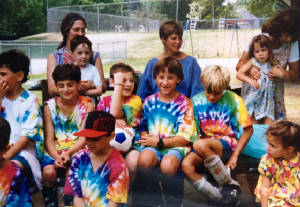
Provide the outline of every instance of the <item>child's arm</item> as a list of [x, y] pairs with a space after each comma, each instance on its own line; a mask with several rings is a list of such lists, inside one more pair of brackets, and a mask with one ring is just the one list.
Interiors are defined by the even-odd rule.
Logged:
[[124, 73], [120, 72], [116, 72], [118, 73], [114, 73], [114, 89], [113, 93], [112, 98], [110, 109], [110, 113], [116, 118], [124, 118], [124, 112], [122, 108], [122, 94], [124, 86]]
[[236, 148], [232, 154], [227, 164], [226, 163], [226, 167], [230, 167], [232, 170], [236, 168], [237, 164], [238, 157], [243, 150], [244, 148], [247, 144], [249, 140], [253, 133], [253, 127], [251, 126], [249, 126], [243, 129], [244, 131], [240, 138], [239, 139], [238, 143]]
[[44, 121], [45, 139], [45, 143], [46, 149], [49, 155], [56, 160], [59, 159], [60, 159], [60, 157], [56, 149], [54, 138], [55, 137], [54, 128], [52, 121], [51, 114], [48, 105], [45, 105], [44, 108]]
[[76, 197], [76, 195], [73, 199], [73, 206], [76, 207], [85, 207], [84, 199], [81, 197]]
[[83, 86], [81, 87], [85, 88], [85, 90], [84, 94], [90, 96], [100, 96], [102, 93], [102, 85], [94, 86], [94, 83], [91, 81], [86, 82], [88, 83], [83, 83]]
[[[190, 142], [180, 136], [175, 136], [173, 137], [163, 138], [164, 147], [167, 148], [181, 147], [186, 146], [190, 144]], [[146, 134], [142, 134], [141, 137], [140, 141], [139, 141], [141, 144], [142, 145], [150, 147], [157, 147], [157, 144], [159, 140], [159, 138], [157, 135], [145, 133]]]
[[16, 143], [12, 145], [9, 149], [4, 155], [4, 156], [6, 159], [10, 159], [17, 154], [31, 141], [28, 137], [24, 136], [21, 136]]
[[[86, 141], [85, 137], [79, 137], [77, 141], [76, 142], [73, 147], [65, 152], [60, 156], [64, 164], [64, 165], [69, 162], [72, 156], [77, 152], [83, 148], [85, 147]], [[92, 102], [88, 102], [87, 107], [87, 113], [94, 111], [94, 107]]]
[[269, 178], [267, 176], [263, 175], [260, 176], [262, 176], [261, 185], [260, 192], [259, 190], [261, 201], [261, 207], [268, 207], [268, 203], [269, 191], [270, 182], [271, 182]]
[[250, 78], [250, 77], [246, 75], [247, 71], [248, 73], [249, 71], [252, 66], [252, 61], [251, 59], [249, 60], [243, 65], [242, 65], [238, 71], [236, 76], [237, 78], [238, 79], [244, 82], [246, 82], [250, 84], [252, 88], [257, 89], [255, 90], [259, 89], [260, 85], [259, 84], [256, 80]]

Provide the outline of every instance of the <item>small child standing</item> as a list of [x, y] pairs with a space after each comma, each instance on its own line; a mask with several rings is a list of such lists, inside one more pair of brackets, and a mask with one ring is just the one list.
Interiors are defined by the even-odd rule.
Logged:
[[[245, 102], [247, 110], [252, 118], [253, 123], [257, 123], [260, 122], [264, 124], [271, 124], [273, 119], [275, 121], [275, 111], [274, 98], [275, 82], [269, 79], [268, 74], [272, 67], [280, 67], [275, 60], [273, 56], [272, 49], [272, 43], [268, 36], [264, 35], [257, 35], [252, 41], [249, 48], [248, 57], [249, 58], [248, 62], [241, 67], [238, 71], [236, 76], [239, 80], [243, 81], [242, 90], [242, 96]], [[248, 73], [253, 65], [260, 69], [261, 76], [259, 80], [255, 80], [249, 77]]]
[[129, 185], [129, 174], [124, 160], [121, 154], [110, 146], [109, 141], [114, 138], [115, 122], [115, 118], [107, 112], [101, 111], [95, 111], [88, 114], [88, 115], [84, 129], [74, 134], [76, 136], [86, 137], [87, 148], [80, 151], [73, 157], [68, 177], [68, 181], [71, 185], [74, 198], [74, 206], [84, 206], [88, 207], [101, 206], [107, 207], [120, 206], [127, 203], [127, 197]]
[[26, 184], [25, 177], [18, 165], [3, 157], [5, 153], [9, 148], [9, 142], [11, 130], [8, 122], [0, 116], [0, 141], [1, 139], [0, 146], [0, 206], [10, 207], [14, 207], [18, 206], [23, 207], [32, 207], [32, 200], [30, 195], [29, 190]]
[[266, 136], [268, 142], [267, 149], [267, 154], [262, 157], [258, 169], [260, 175], [255, 192], [258, 201], [260, 201], [262, 207], [278, 206], [285, 207], [293, 207], [300, 206], [300, 130], [300, 126], [289, 121], [278, 121], [271, 124], [267, 131]]
[[[142, 102], [139, 96], [132, 94], [134, 87], [134, 70], [130, 66], [123, 63], [117, 63], [112, 66], [110, 70], [110, 85], [114, 87], [113, 95], [102, 98], [97, 107], [97, 110], [102, 111], [110, 112], [117, 119], [117, 124], [121, 124], [120, 118], [126, 122], [126, 123], [135, 129], [137, 128], [140, 122], [141, 116]], [[131, 176], [136, 170], [138, 153], [135, 149], [129, 152], [129, 153], [126, 159], [127, 165], [129, 169]]]
[[58, 201], [56, 185], [57, 173], [58, 170], [67, 170], [71, 158], [74, 154], [85, 146], [85, 138], [72, 135], [76, 132], [83, 128], [88, 112], [94, 111], [94, 109], [91, 99], [88, 97], [80, 96], [79, 91], [80, 79], [81, 75], [79, 67], [71, 64], [57, 65], [52, 75], [56, 85], [59, 96], [46, 101], [44, 108], [45, 145], [46, 149], [46, 153], [41, 144], [42, 157], [41, 162], [43, 173], [43, 180], [44, 182], [43, 193], [46, 206], [58, 206]]
[[[138, 159], [138, 169], [134, 189], [141, 197], [134, 200], [136, 206], [146, 206], [161, 205], [161, 203], [155, 203], [157, 198], [156, 195], [152, 195], [154, 191], [154, 183], [157, 182], [157, 177], [160, 173], [156, 171], [157, 165], [162, 174], [162, 182], [165, 193], [166, 206], [180, 206], [182, 201], [178, 189], [182, 186], [179, 184], [180, 178], [177, 173], [183, 158], [190, 150], [190, 145], [196, 137], [196, 129], [194, 119], [192, 103], [188, 98], [181, 94], [176, 90], [176, 86], [183, 80], [183, 73], [181, 63], [173, 57], [168, 57], [159, 61], [154, 68], [153, 75], [160, 90], [159, 92], [147, 97], [143, 105], [143, 110], [141, 123], [139, 128], [140, 134], [139, 146], [135, 146], [140, 152]], [[143, 202], [147, 199], [147, 203]]]
[[[230, 82], [230, 73], [227, 68], [220, 66], [213, 65], [205, 68], [201, 75], [201, 78], [205, 91], [196, 95], [191, 99], [194, 107], [194, 114], [197, 128], [200, 139], [194, 142], [193, 147], [193, 151], [187, 155], [183, 161], [182, 166], [183, 171], [192, 182], [194, 187], [200, 192], [209, 197], [210, 199], [220, 203], [220, 205], [233, 206], [239, 201], [239, 196], [240, 192], [239, 185], [236, 181], [231, 178], [227, 168], [236, 169], [238, 157], [243, 150], [250, 138], [253, 132], [251, 118], [247, 110], [241, 97], [230, 91], [226, 90]], [[223, 189], [223, 191], [213, 185], [197, 171], [204, 166]], [[244, 131], [240, 136], [240, 131], [239, 127], [242, 127]]]
[[38, 101], [35, 95], [22, 87], [22, 83], [26, 82], [28, 78], [30, 60], [23, 52], [16, 50], [10, 50], [0, 54], [0, 117], [2, 117], [8, 121], [11, 127], [10, 143], [10, 147], [3, 156], [7, 159], [9, 159], [13, 161], [21, 168], [27, 179], [28, 185], [31, 193], [35, 192], [41, 189], [42, 185], [42, 178], [39, 161], [38, 161], [35, 143], [37, 141], [42, 141], [42, 120]]
[[100, 96], [102, 93], [102, 84], [99, 72], [97, 68], [94, 65], [90, 64], [90, 63], [92, 56], [92, 44], [90, 40], [84, 36], [76, 36], [71, 42], [70, 46], [74, 60], [74, 64], [78, 65], [80, 67], [81, 73], [81, 81], [79, 89], [82, 95], [92, 96], [94, 103], [96, 103], [96, 96]]

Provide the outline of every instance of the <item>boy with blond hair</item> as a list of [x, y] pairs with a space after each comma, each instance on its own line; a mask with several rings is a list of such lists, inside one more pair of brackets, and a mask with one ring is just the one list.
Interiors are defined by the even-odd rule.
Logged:
[[[225, 205], [235, 206], [238, 202], [240, 194], [239, 184], [231, 178], [227, 168], [236, 169], [238, 157], [243, 150], [252, 135], [253, 130], [250, 116], [241, 97], [234, 93], [225, 89], [229, 88], [230, 76], [228, 69], [222, 66], [213, 65], [205, 68], [201, 75], [201, 79], [205, 89], [205, 91], [196, 95], [191, 99], [194, 107], [194, 113], [198, 134], [200, 138], [193, 145], [193, 151], [187, 155], [183, 161], [182, 166], [183, 171], [192, 182], [194, 187], [200, 192], [205, 194], [212, 200], [221, 202]], [[222, 188], [215, 187], [203, 176], [197, 172], [197, 167], [204, 166]], [[240, 126], [244, 129], [243, 133], [239, 138], [240, 130]]]

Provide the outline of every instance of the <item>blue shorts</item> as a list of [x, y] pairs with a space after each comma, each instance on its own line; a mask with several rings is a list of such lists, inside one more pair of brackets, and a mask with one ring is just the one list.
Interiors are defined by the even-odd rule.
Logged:
[[[222, 155], [221, 159], [223, 163], [227, 163], [229, 160], [232, 153], [233, 152], [231, 147], [226, 141], [222, 139], [218, 139], [218, 140], [222, 145]], [[192, 150], [190, 151], [194, 153], [197, 154], [194, 150], [193, 148]]]
[[171, 149], [165, 154], [161, 154], [163, 153], [158, 150], [158, 149], [151, 147], [144, 147], [142, 151], [146, 150], [150, 150], [154, 152], [156, 157], [160, 163], [163, 157], [168, 155], [172, 155], [176, 157], [178, 160], [180, 164], [183, 158], [180, 152], [176, 149]]
[[25, 158], [19, 154], [18, 154], [11, 158], [12, 162], [14, 160], [19, 162], [23, 165], [23, 169], [22, 171], [26, 177], [27, 185], [31, 194], [39, 191], [39, 190], [35, 182], [31, 167], [30, 166]]
[[229, 161], [230, 157], [231, 156], [233, 151], [232, 150], [231, 146], [226, 141], [222, 139], [218, 139], [218, 141], [220, 141], [222, 145], [223, 150], [222, 151], [222, 156], [221, 158], [222, 162], [226, 164]]

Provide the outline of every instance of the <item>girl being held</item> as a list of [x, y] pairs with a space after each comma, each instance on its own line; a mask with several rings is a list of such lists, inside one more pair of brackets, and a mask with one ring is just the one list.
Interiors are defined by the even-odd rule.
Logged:
[[[274, 121], [275, 119], [274, 92], [275, 88], [275, 84], [271, 78], [268, 75], [272, 67], [281, 67], [277, 63], [273, 56], [272, 49], [272, 43], [268, 36], [264, 35], [258, 35], [254, 37], [250, 45], [248, 55], [248, 59], [247, 63], [243, 65], [237, 73], [237, 79], [243, 81], [242, 90], [242, 96], [245, 102], [247, 110], [252, 117], [252, 121], [257, 124], [259, 120], [262, 124], [271, 124], [273, 119]], [[254, 66], [260, 69], [261, 77], [257, 80], [253, 79], [249, 76], [249, 72], [252, 66]]]
[[266, 134], [268, 143], [267, 150], [267, 154], [262, 157], [258, 169], [260, 175], [255, 192], [258, 201], [260, 201], [262, 207], [293, 207], [300, 206], [300, 126], [289, 121], [277, 121], [270, 126]]

